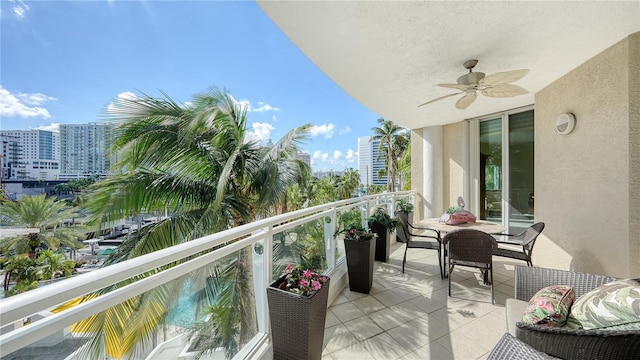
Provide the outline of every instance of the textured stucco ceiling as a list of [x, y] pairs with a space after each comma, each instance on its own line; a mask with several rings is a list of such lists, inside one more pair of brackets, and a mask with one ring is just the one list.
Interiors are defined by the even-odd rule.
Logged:
[[[305, 55], [341, 87], [357, 100], [385, 118], [410, 128], [451, 123], [496, 112], [533, 104], [535, 93], [600, 52], [634, 32], [640, 31], [640, 1], [570, 2], [478, 2], [430, 1], [420, 2], [402, 1], [272, 1], [258, 0], [259, 5]], [[458, 95], [418, 108], [418, 104], [456, 91], [435, 86], [439, 83], [452, 83], [467, 71], [462, 65], [467, 59], [479, 59], [475, 70], [488, 74], [523, 68], [532, 70], [527, 76], [515, 83], [529, 90], [529, 94], [511, 98], [488, 98], [479, 94], [477, 100], [464, 111], [454, 108]]]

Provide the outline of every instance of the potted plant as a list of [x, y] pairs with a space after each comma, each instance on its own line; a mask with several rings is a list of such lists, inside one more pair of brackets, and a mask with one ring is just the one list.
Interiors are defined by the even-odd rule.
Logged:
[[390, 240], [390, 234], [394, 232], [399, 222], [397, 219], [391, 217], [382, 207], [378, 207], [367, 220], [369, 228], [377, 235], [375, 251], [375, 261], [387, 262], [389, 258]]
[[[394, 216], [400, 221], [405, 221], [409, 224], [413, 224], [413, 213], [414, 205], [406, 200], [404, 199], [399, 199], [396, 203], [396, 210]], [[401, 228], [397, 235], [397, 240], [400, 242], [407, 242], [408, 240], [404, 232]]]
[[282, 276], [272, 283], [267, 289], [267, 296], [271, 326], [271, 331], [274, 359], [321, 359], [327, 306], [330, 277], [320, 275], [308, 269], [304, 270], [298, 265], [294, 267], [287, 265]]
[[347, 262], [349, 285], [350, 290], [367, 294], [370, 292], [372, 286], [374, 257], [375, 253], [375, 241], [373, 241], [376, 235], [371, 231], [360, 226], [351, 226], [344, 231], [344, 239]]

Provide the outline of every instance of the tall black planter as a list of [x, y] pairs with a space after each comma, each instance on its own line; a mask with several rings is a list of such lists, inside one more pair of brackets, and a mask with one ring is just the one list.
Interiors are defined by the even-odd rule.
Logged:
[[364, 241], [359, 241], [348, 239], [344, 239], [347, 262], [349, 282], [349, 288], [352, 291], [368, 294], [371, 290], [373, 278], [373, 268], [376, 242], [372, 240]]
[[[408, 224], [413, 224], [413, 212], [404, 212], [396, 211], [394, 215], [399, 219], [397, 220], [402, 220], [402, 216], [406, 220]], [[397, 241], [400, 242], [406, 243], [408, 241], [401, 225], [399, 224], [396, 229], [397, 233]]]
[[369, 227], [377, 236], [375, 250], [375, 261], [388, 262], [389, 258], [390, 239], [389, 234], [386, 228], [382, 224], [375, 222], [369, 222]]
[[304, 296], [278, 289], [278, 285], [285, 280], [283, 276], [267, 287], [267, 296], [272, 333], [273, 353], [273, 359], [321, 359], [329, 288], [329, 279], [317, 292], [310, 296]]

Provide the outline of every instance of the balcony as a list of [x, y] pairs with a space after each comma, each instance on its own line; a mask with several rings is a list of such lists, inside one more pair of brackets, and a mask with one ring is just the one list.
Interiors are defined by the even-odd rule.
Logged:
[[[136, 359], [190, 359], [189, 328], [198, 316], [193, 302], [209, 289], [211, 282], [221, 278], [220, 268], [239, 260], [252, 269], [252, 279], [246, 285], [255, 289], [250, 300], [254, 303], [255, 327], [234, 358], [271, 358], [267, 304], [264, 290], [287, 263], [295, 262], [294, 242], [311, 229], [320, 229], [323, 271], [331, 278], [323, 357], [327, 359], [376, 358], [449, 358], [472, 359], [485, 357], [505, 330], [503, 301], [513, 293], [512, 262], [495, 258], [496, 305], [491, 305], [489, 288], [483, 285], [477, 272], [456, 269], [453, 274], [452, 297], [447, 297], [447, 281], [441, 280], [435, 252], [416, 249], [409, 250], [406, 274], [401, 273], [404, 244], [394, 244], [389, 263], [377, 263], [373, 289], [369, 295], [350, 292], [347, 283], [343, 240], [333, 235], [340, 217], [351, 210], [366, 216], [375, 206], [383, 206], [392, 212], [397, 198], [413, 200], [414, 192], [402, 192], [351, 199], [284, 214], [214, 234], [67, 279], [3, 300], [0, 304], [0, 354], [3, 359], [42, 359], [95, 358], [95, 352], [88, 352], [87, 334], [94, 329], [82, 325], [85, 319], [95, 316], [108, 316], [113, 307], [122, 306], [135, 312], [158, 310], [158, 322], [144, 342], [137, 347]], [[127, 307], [130, 299], [140, 299], [142, 295], [159, 301], [146, 303], [146, 307]], [[101, 358], [119, 358], [118, 347], [108, 345], [102, 348]], [[121, 319], [124, 327], [140, 328], [139, 317]], [[224, 357], [223, 349], [208, 355], [212, 358]], [[77, 299], [88, 294], [96, 294], [82, 302]]]
[[348, 287], [339, 294], [329, 308], [327, 315], [323, 359], [484, 359], [506, 331], [504, 305], [506, 298], [513, 297], [513, 261], [494, 257], [495, 305], [491, 304], [490, 287], [483, 285], [479, 270], [467, 268], [454, 269], [452, 281], [452, 296], [448, 297], [448, 281], [440, 278], [436, 252], [417, 249], [409, 249], [405, 274], [401, 273], [404, 244], [398, 242], [392, 249], [389, 263], [376, 262], [373, 287], [369, 295], [349, 291]]

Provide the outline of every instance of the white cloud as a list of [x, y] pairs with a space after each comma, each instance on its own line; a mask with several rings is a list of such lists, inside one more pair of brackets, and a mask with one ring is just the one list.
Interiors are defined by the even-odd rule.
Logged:
[[275, 124], [277, 122], [277, 118], [274, 114], [272, 117], [272, 120]]
[[28, 118], [33, 117], [50, 118], [51, 116], [47, 109], [43, 107], [36, 106], [48, 101], [54, 101], [58, 99], [39, 93], [31, 93], [33, 94], [19, 92], [14, 94], [0, 85], [0, 116]]
[[319, 126], [315, 125], [311, 127], [309, 131], [311, 136], [315, 136], [322, 135], [326, 138], [330, 138], [332, 137], [335, 130], [335, 125], [331, 123], [327, 124], [324, 124]]
[[250, 140], [254, 140], [261, 141], [270, 139], [271, 133], [275, 128], [271, 124], [267, 123], [261, 123], [257, 122], [252, 124], [253, 131], [247, 131], [247, 138]]
[[258, 107], [254, 108], [250, 101], [245, 99], [246, 100], [238, 100], [234, 99], [235, 102], [244, 108], [248, 112], [267, 112], [271, 111], [275, 112], [280, 111], [280, 109], [272, 106], [263, 102], [259, 102], [257, 103]]
[[319, 151], [321, 150], [315, 150], [313, 154], [313, 158], [316, 159], [323, 161], [325, 161], [329, 158], [329, 154], [325, 152]]
[[356, 159], [357, 161], [358, 152], [354, 152], [353, 150], [349, 149], [348, 148], [346, 155], [345, 154], [345, 159], [349, 161], [350, 163], [355, 161]]
[[272, 107], [271, 105], [263, 103], [264, 102], [258, 102], [258, 106], [257, 108], [253, 108], [249, 111], [257, 112], [280, 111], [280, 109], [276, 107]]
[[353, 130], [348, 126], [347, 126], [344, 128], [339, 130], [339, 135], [347, 134], [351, 132]]
[[129, 100], [130, 101], [134, 100], [138, 98], [138, 96], [131, 92], [123, 92], [119, 94], [118, 94], [116, 100], [109, 103], [107, 107], [107, 113], [113, 115], [119, 114], [121, 107], [120, 109], [121, 102]]
[[59, 132], [59, 123], [55, 123], [53, 122], [48, 125], [42, 125], [36, 128], [36, 129], [41, 130], [57, 132]]
[[238, 100], [234, 99], [234, 100], [238, 106], [239, 105], [242, 108], [246, 110], [247, 112], [251, 111], [251, 105], [250, 101], [246, 100]]
[[334, 150], [333, 157], [335, 159], [341, 159], [343, 157], [343, 153], [340, 151], [336, 150], [335, 152]]
[[30, 9], [30, 5], [26, 4], [23, 0], [8, 0], [11, 5], [11, 12], [17, 17], [21, 19], [23, 19], [26, 15], [26, 14]]

